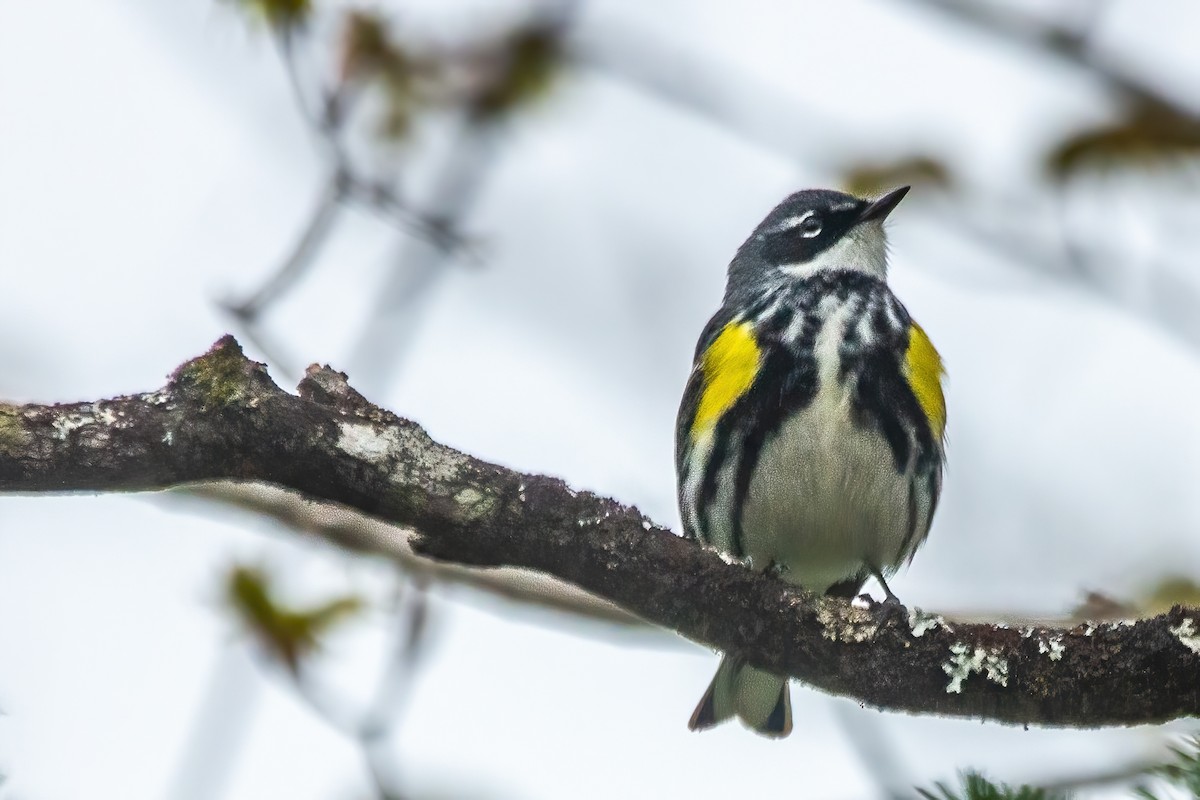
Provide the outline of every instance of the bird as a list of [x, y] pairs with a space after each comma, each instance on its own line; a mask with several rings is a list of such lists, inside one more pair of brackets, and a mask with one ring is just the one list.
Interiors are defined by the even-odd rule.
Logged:
[[[701, 332], [676, 422], [677, 495], [684, 536], [758, 571], [769, 573], [817, 594], [853, 599], [873, 576], [892, 605], [900, 603], [885, 580], [911, 559], [928, 534], [942, 486], [947, 416], [941, 355], [887, 284], [888, 244], [883, 223], [911, 188], [905, 185], [871, 200], [824, 188], [794, 192], [771, 210], [737, 251], [729, 266], [722, 304]], [[705, 730], [734, 717], [753, 730], [768, 737], [787, 737], [793, 726], [787, 678], [746, 664], [739, 654], [728, 652], [689, 721], [691, 730]]]

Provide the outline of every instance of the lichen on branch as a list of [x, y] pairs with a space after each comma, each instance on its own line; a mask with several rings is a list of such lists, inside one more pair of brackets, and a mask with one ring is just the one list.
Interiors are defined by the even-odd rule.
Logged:
[[[818, 689], [886, 709], [1058, 726], [1130, 725], [1200, 714], [1200, 611], [1177, 607], [1152, 619], [1052, 628], [957, 623], [917, 610], [815, 597], [779, 579], [750, 571], [671, 533], [632, 508], [542, 475], [521, 474], [434, 442], [420, 426], [371, 404], [330, 368], [312, 366], [294, 395], [272, 383], [264, 366], [246, 358], [233, 337], [225, 337], [204, 355], [180, 366], [161, 390], [81, 404], [0, 406], [0, 491], [30, 493], [77, 491], [144, 491], [215, 479], [263, 481], [350, 507], [413, 532], [411, 546], [425, 557], [461, 565], [518, 567], [563, 579], [648, 621], [714, 648], [741, 653], [749, 663], [798, 678]], [[381, 536], [372, 544], [385, 556], [396, 541]]]

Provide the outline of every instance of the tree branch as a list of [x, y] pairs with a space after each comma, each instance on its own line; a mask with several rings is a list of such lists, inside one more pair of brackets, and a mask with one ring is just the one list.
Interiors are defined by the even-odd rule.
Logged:
[[521, 567], [552, 574], [700, 643], [743, 654], [751, 664], [797, 677], [817, 688], [880, 708], [1053, 726], [1087, 726], [1147, 723], [1200, 714], [1200, 612], [1177, 608], [1153, 619], [1055, 629], [951, 623], [919, 611], [817, 598], [782, 581], [731, 564], [651, 522], [636, 510], [544, 476], [523, 474], [476, 459], [432, 441], [419, 426], [372, 405], [329, 368], [310, 367], [296, 397], [272, 383], [263, 365], [247, 360], [232, 337], [224, 337], [206, 355], [181, 365], [161, 391], [95, 402], [64, 405], [0, 405], [0, 492], [142, 491], [219, 478], [269, 481], [415, 529], [411, 545], [423, 555], [465, 565]]

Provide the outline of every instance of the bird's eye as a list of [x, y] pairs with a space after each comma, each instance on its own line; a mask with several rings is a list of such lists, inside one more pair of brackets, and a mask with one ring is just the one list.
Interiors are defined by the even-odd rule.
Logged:
[[798, 229], [801, 236], [805, 238], [813, 238], [819, 235], [822, 230], [822, 223], [820, 219], [814, 215], [807, 218], [801, 222]]

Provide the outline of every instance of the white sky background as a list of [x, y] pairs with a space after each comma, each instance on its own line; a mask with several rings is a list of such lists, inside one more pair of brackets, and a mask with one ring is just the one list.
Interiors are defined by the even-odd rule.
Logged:
[[[210, 0], [66, 0], [53, 4], [0, 0], [0, 393], [7, 400], [70, 401], [147, 390], [230, 328], [213, 300], [252, 288], [275, 267], [308, 211], [322, 174], [268, 41]], [[789, 190], [830, 179], [831, 165], [803, 166], [611, 80], [584, 72], [519, 124], [468, 225], [490, 243], [483, 269], [451, 268], [396, 348], [407, 359], [391, 386], [350, 374], [372, 399], [422, 423], [435, 438], [482, 457], [635, 502], [655, 519], [674, 526], [673, 418], [699, 330], [719, 300], [727, 260], [758, 219]], [[1200, 418], [1200, 360], [1159, 325], [1077, 285], [1043, 278], [963, 244], [915, 194], [893, 215], [893, 286], [940, 347], [949, 367], [950, 468], [931, 540], [893, 587], [907, 603], [935, 609], [1062, 612], [1090, 587], [1129, 596], [1169, 571], [1200, 576]], [[247, 716], [225, 798], [369, 796], [357, 751], [252, 662], [218, 601], [220, 573], [237, 558], [272, 563], [302, 598], [353, 586], [379, 594], [387, 581], [383, 567], [301, 544], [265, 524], [161, 499], [106, 497], [0, 499], [0, 770], [4, 799], [169, 797], [214, 669], [223, 670], [232, 706]], [[688, 644], [594, 635], [594, 627], [514, 610], [487, 595], [439, 591], [433, 643], [394, 745], [403, 785], [417, 796], [535, 798], [794, 796], [862, 799], [880, 795], [848, 738], [867, 724], [892, 745], [912, 781], [926, 784], [972, 765], [1010, 782], [1084, 773], [1159, 752], [1157, 731], [1055, 732], [880, 714], [794, 686], [796, 732], [785, 742], [766, 742], [732, 725], [698, 737], [684, 723], [716, 667], [716, 656]], [[844, 153], [894, 156], [921, 146], [945, 151], [970, 181], [1016, 188], [1030, 177], [1030, 155], [1062, 129], [1103, 118], [1103, 95], [1082, 79], [897, 3], [592, 2], [583, 24], [619, 21], [659, 32], [756, 77], [816, 116], [841, 121]], [[345, 364], [378, 288], [403, 255], [402, 239], [370, 217], [350, 215], [309, 280], [270, 316], [271, 329], [301, 361]], [[1197, 84], [1196, 6], [1114, 3], [1101, 42], [1182, 92]], [[349, 694], [367, 697], [388, 619], [379, 612], [330, 642], [330, 666]]]

